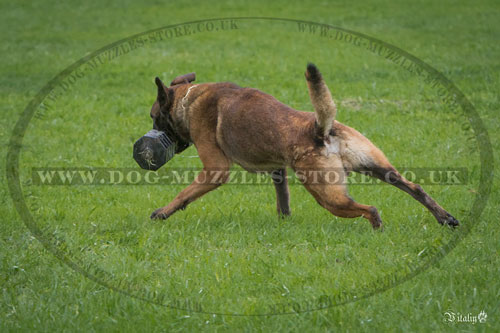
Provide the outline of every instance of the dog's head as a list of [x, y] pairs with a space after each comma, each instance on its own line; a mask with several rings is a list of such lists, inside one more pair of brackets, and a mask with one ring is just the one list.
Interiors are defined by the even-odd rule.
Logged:
[[175, 78], [171, 83], [169, 87], [165, 86], [161, 80], [157, 77], [154, 79], [157, 86], [157, 97], [150, 111], [150, 115], [153, 120], [153, 129], [165, 132], [177, 142], [177, 149], [176, 154], [186, 149], [189, 143], [183, 140], [179, 134], [177, 128], [173, 115], [173, 107], [176, 96], [175, 91], [178, 87], [184, 84], [187, 84], [195, 80], [195, 73], [189, 73]]
[[163, 83], [160, 78], [156, 77], [155, 82], [157, 86], [157, 98], [153, 105], [151, 110], [150, 115], [153, 120], [153, 128], [159, 130], [164, 130], [167, 126], [168, 119], [172, 111], [172, 107], [174, 103], [175, 95], [175, 89], [179, 86], [183, 84], [187, 84], [195, 80], [195, 73], [191, 73], [183, 75], [177, 77], [171, 82], [170, 87], [166, 87]]

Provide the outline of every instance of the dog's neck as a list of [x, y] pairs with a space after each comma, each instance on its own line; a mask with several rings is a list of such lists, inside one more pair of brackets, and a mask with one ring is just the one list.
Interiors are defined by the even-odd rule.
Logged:
[[194, 84], [187, 88], [187, 89], [183, 96], [175, 107], [174, 111], [175, 117], [174, 122], [177, 125], [178, 133], [184, 140], [189, 141], [189, 119], [190, 107], [196, 99], [196, 96], [193, 100], [189, 100], [192, 95], [192, 91], [196, 90], [197, 84]]
[[188, 105], [188, 98], [191, 91], [199, 85], [195, 84], [191, 86], [190, 86], [187, 91], [183, 98], [181, 100], [180, 106], [182, 113], [187, 113], [190, 103]]

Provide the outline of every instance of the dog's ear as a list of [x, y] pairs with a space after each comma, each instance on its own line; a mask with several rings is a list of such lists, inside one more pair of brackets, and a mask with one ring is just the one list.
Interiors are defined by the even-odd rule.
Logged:
[[170, 84], [170, 86], [174, 86], [174, 85], [191, 83], [191, 82], [195, 81], [196, 77], [195, 73], [193, 72], [191, 73], [186, 74], [176, 77]]
[[168, 104], [168, 95], [166, 91], [167, 88], [165, 87], [163, 83], [158, 76], [155, 78], [155, 82], [156, 84], [158, 89], [157, 100], [159, 104], [160, 108], [162, 108], [166, 105]]

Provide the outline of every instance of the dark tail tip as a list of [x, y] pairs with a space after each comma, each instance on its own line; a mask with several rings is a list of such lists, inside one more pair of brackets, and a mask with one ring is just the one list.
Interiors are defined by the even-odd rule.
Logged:
[[313, 64], [308, 62], [306, 74], [306, 79], [311, 82], [313, 83], [317, 83], [321, 81], [322, 80], [322, 76], [320, 72], [317, 67]]

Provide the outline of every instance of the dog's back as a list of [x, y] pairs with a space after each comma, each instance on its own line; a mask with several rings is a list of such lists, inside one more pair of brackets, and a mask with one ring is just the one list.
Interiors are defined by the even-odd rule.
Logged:
[[359, 170], [373, 164], [372, 156], [377, 157], [380, 163], [386, 160], [382, 152], [360, 133], [354, 129], [338, 122], [333, 119], [335, 115], [327, 112], [336, 112], [335, 106], [329, 92], [322, 80], [315, 83], [321, 89], [328, 92], [326, 96], [310, 93], [317, 113], [298, 111], [282, 103], [272, 96], [257, 89], [249, 88], [229, 89], [223, 86], [218, 89], [216, 138], [217, 142], [228, 158], [250, 171], [270, 171], [288, 166], [292, 167], [302, 156], [314, 154], [341, 160], [346, 170]]
[[314, 114], [307, 112], [299, 112], [280, 102], [272, 96], [253, 88], [244, 88], [230, 92], [220, 98], [218, 105], [217, 142], [228, 157], [250, 171], [269, 171], [292, 164], [293, 152], [294, 148], [313, 145], [314, 129]]

